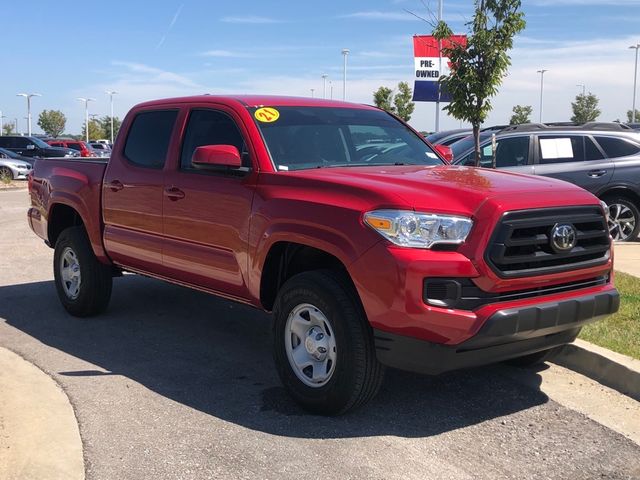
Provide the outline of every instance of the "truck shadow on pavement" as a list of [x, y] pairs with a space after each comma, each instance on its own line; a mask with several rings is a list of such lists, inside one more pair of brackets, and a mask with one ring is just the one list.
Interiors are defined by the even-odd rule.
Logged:
[[269, 317], [259, 311], [205, 294], [139, 276], [128, 275], [114, 280], [114, 290], [110, 306], [105, 314], [92, 319], [77, 319], [68, 315], [59, 304], [52, 281], [0, 287], [0, 315], [7, 323], [43, 343], [106, 370], [50, 371], [51, 366], [39, 365], [63, 384], [73, 376], [76, 382], [84, 376], [122, 375], [167, 398], [229, 422], [275, 435], [310, 438], [335, 438], [386, 435], [405, 437], [425, 437], [460, 428], [527, 409], [548, 402], [547, 396], [539, 390], [540, 376], [533, 370], [520, 369], [515, 382], [512, 368], [499, 365], [429, 377], [389, 370], [381, 393], [368, 405], [353, 413], [338, 418], [326, 418], [308, 415], [293, 402], [280, 385], [271, 354], [271, 333]]

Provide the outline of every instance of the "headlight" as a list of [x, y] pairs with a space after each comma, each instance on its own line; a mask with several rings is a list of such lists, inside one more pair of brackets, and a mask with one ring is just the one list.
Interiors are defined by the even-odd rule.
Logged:
[[388, 240], [399, 246], [427, 249], [436, 244], [460, 244], [464, 242], [470, 231], [473, 224], [472, 220], [466, 217], [425, 213], [417, 213], [412, 211], [390, 210], [379, 210], [365, 213], [364, 218], [365, 223], [375, 230]]

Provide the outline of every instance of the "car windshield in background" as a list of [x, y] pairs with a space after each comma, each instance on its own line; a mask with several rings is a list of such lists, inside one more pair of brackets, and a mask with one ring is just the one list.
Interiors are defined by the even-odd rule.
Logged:
[[[450, 145], [450, 147], [452, 150], [454, 161], [459, 158], [463, 154], [474, 147], [474, 136], [470, 135]], [[480, 143], [487, 139], [491, 137], [491, 133], [486, 133], [480, 132]]]
[[309, 107], [270, 107], [250, 109], [262, 134], [276, 168], [281, 171], [329, 167], [397, 165], [442, 165], [440, 158], [420, 137], [394, 118], [383, 111], [349, 108]]
[[50, 145], [48, 144], [36, 137], [32, 137], [31, 139], [35, 145], [36, 144], [39, 148], [50, 148]]

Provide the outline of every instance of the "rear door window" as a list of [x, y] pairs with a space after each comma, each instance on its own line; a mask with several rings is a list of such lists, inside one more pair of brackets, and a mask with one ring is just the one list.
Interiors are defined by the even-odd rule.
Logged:
[[585, 160], [589, 161], [596, 160], [601, 160], [605, 158], [601, 151], [596, 145], [592, 139], [588, 137], [585, 137]]
[[163, 168], [167, 155], [168, 148], [177, 116], [177, 110], [160, 110], [144, 112], [137, 114], [131, 125], [124, 149], [124, 156], [132, 163], [138, 166], [159, 169]]
[[538, 137], [540, 157], [539, 164], [546, 164], [585, 161], [584, 146], [584, 137], [577, 135], [560, 135], [558, 136], [542, 136]]
[[595, 138], [606, 154], [610, 158], [614, 158], [628, 156], [638, 154], [640, 151], [640, 147], [624, 139], [611, 137], [596, 136]]

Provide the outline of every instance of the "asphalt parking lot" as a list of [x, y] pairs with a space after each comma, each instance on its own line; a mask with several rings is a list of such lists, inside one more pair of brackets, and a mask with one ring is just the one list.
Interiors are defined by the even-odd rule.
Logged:
[[[381, 394], [365, 408], [337, 419], [306, 415], [287, 397], [276, 376], [270, 350], [269, 318], [260, 312], [187, 289], [133, 275], [116, 279], [110, 308], [104, 316], [82, 321], [68, 316], [58, 302], [52, 280], [51, 251], [27, 229], [25, 211], [28, 199], [24, 191], [0, 192], [0, 345], [16, 352], [48, 373], [63, 387], [75, 409], [83, 442], [86, 474], [88, 479], [319, 478], [445, 478], [458, 479], [495, 478], [640, 479], [640, 448], [635, 442], [572, 408], [552, 400], [539, 386], [550, 372], [562, 376], [579, 391], [582, 378], [553, 366], [547, 370], [522, 370], [500, 365], [428, 378], [390, 370]], [[606, 402], [628, 401], [607, 397]]]

